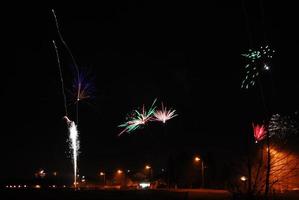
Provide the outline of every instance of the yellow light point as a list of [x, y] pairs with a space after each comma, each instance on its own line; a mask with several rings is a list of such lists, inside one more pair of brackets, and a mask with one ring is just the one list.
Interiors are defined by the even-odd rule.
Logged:
[[241, 176], [240, 179], [242, 181], [246, 181], [247, 179], [247, 177], [243, 176]]
[[104, 172], [100, 172], [100, 176], [104, 176], [106, 174]]
[[151, 169], [151, 166], [147, 165], [146, 164], [145, 169], [149, 170], [147, 169]]
[[38, 189], [42, 187], [39, 185], [35, 185], [35, 188], [39, 188]]
[[117, 170], [118, 175], [119, 174], [122, 174], [124, 172], [121, 170]]
[[199, 157], [195, 157], [194, 160], [195, 162], [199, 162], [201, 159]]

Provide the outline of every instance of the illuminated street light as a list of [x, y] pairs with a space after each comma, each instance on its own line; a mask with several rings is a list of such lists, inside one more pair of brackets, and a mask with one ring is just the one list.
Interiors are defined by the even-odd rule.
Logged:
[[149, 179], [151, 179], [153, 175], [151, 166], [150, 165], [146, 165], [145, 168], [145, 170], [147, 170], [149, 174], [147, 175], [149, 175]]
[[86, 182], [85, 176], [82, 176], [81, 182], [84, 183]]
[[247, 177], [243, 176], [242, 177], [241, 175], [240, 180], [244, 182], [247, 181]]
[[201, 172], [202, 182], [202, 186], [200, 187], [204, 188], [204, 162], [199, 156], [195, 156], [194, 159], [195, 162], [197, 163], [201, 161]]
[[244, 184], [244, 190], [246, 190], [247, 186], [247, 177], [245, 176], [241, 176], [240, 179]]
[[197, 155], [194, 159], [195, 162], [199, 162], [201, 160]]
[[123, 172], [123, 171], [119, 169], [120, 170], [117, 170], [118, 175], [119, 174], [122, 174]]
[[[100, 172], [100, 176], [103, 176], [103, 180], [105, 186], [106, 183], [106, 174], [104, 172]], [[120, 169], [120, 171], [121, 171], [121, 170]]]
[[149, 170], [150, 168], [151, 170], [151, 166], [147, 165], [146, 164], [145, 169]]

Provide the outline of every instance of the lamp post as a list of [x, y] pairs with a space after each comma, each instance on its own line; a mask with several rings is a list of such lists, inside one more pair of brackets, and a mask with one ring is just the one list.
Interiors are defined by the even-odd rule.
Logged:
[[117, 175], [119, 176], [122, 187], [123, 186], [127, 185], [126, 184], [126, 177], [127, 179], [126, 174], [123, 170], [119, 169], [117, 171]]
[[106, 184], [106, 174], [104, 172], [100, 172], [100, 176], [103, 176], [103, 180], [105, 186]]
[[246, 190], [246, 186], [248, 178], [245, 176], [241, 176], [240, 179], [244, 184], [244, 192]]
[[197, 155], [194, 159], [195, 162], [197, 163], [201, 161], [201, 174], [202, 180], [201, 187], [204, 188], [205, 183], [204, 179], [205, 181], [204, 174], [204, 163], [203, 159], [202, 159], [198, 156]]
[[149, 171], [149, 179], [153, 178], [152, 177], [152, 167], [150, 165], [146, 165], [145, 167], [146, 168], [144, 169]]

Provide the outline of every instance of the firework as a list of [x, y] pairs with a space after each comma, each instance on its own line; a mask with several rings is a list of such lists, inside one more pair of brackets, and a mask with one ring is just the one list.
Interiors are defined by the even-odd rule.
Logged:
[[161, 110], [157, 110], [154, 114], [154, 120], [156, 121], [160, 121], [164, 123], [166, 123], [166, 121], [171, 119], [179, 115], [175, 114], [176, 110], [170, 110], [172, 109], [167, 110], [167, 108], [163, 106], [163, 102], [162, 104], [162, 106]]
[[79, 136], [79, 134], [77, 128], [77, 127], [74, 121], [69, 120], [67, 116], [64, 116], [64, 118], [66, 121], [68, 126], [69, 132], [69, 146], [71, 153], [73, 161], [74, 177], [74, 184], [76, 188], [77, 182], [77, 160], [78, 157], [80, 144], [78, 136]]
[[73, 83], [73, 95], [76, 103], [77, 102], [85, 99], [89, 99], [93, 97], [93, 94], [95, 90], [94, 83], [93, 85], [92, 79], [89, 78], [87, 73], [85, 73], [81, 71], [79, 74], [80, 75], [76, 78], [75, 79]]
[[280, 139], [286, 139], [289, 134], [293, 134], [298, 132], [298, 128], [297, 130], [295, 119], [294, 121], [290, 116], [282, 116], [278, 114], [273, 114], [269, 122], [269, 129], [268, 127], [269, 133], [269, 137], [277, 136]]
[[122, 130], [119, 134], [119, 136], [125, 132], [130, 133], [135, 130], [146, 124], [147, 122], [151, 121], [155, 112], [156, 106], [155, 107], [156, 98], [147, 112], [146, 110], [144, 104], [140, 113], [138, 110], [134, 110], [132, 114], [128, 117], [128, 121], [118, 126], [123, 128], [124, 126], [123, 132]]
[[259, 50], [253, 50], [249, 49], [247, 53], [241, 55], [248, 59], [248, 63], [244, 66], [245, 74], [241, 84], [241, 88], [244, 89], [249, 89], [249, 88], [254, 86], [256, 83], [258, 77], [262, 72], [270, 70], [270, 61], [272, 58], [275, 51], [269, 48], [269, 46], [264, 46], [266, 47], [261, 46]]
[[260, 125], [252, 123], [254, 135], [255, 141], [257, 143], [264, 139], [266, 136], [266, 129], [264, 125]]

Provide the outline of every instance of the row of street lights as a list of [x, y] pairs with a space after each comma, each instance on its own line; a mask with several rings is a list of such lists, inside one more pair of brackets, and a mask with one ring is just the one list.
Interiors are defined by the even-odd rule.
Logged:
[[[102, 171], [101, 171], [99, 175], [102, 176], [103, 176], [104, 180], [104, 184], [106, 181], [105, 182], [106, 177], [106, 173]], [[146, 170], [150, 170], [152, 173], [152, 169], [150, 165], [146, 165], [145, 168]], [[123, 170], [119, 169], [115, 172], [120, 175], [121, 174], [123, 174]], [[130, 171], [131, 170], [127, 170], [128, 174]]]
[[[194, 158], [194, 162], [197, 163], [201, 163], [201, 179], [202, 177], [201, 187], [204, 188], [205, 186], [205, 171], [204, 167], [205, 169], [203, 158], [202, 160], [199, 156], [195, 156]], [[145, 165], [145, 170], [149, 171], [150, 175], [150, 179], [152, 176], [152, 167], [149, 165]], [[105, 185], [106, 183], [106, 173], [102, 171], [101, 171], [99, 175], [103, 177], [103, 181]], [[117, 174], [119, 174], [119, 175], [123, 174], [123, 171], [119, 169], [117, 170]], [[164, 169], [161, 170], [164, 171]], [[130, 172], [130, 170], [127, 171]]]

